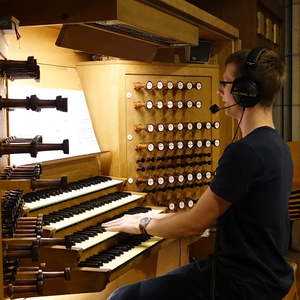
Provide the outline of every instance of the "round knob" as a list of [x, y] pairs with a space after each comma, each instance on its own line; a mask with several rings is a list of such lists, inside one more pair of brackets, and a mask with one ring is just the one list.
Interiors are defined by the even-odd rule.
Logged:
[[158, 149], [159, 151], [163, 151], [165, 147], [164, 148], [164, 143], [161, 142], [157, 144]]
[[167, 125], [168, 131], [173, 131], [174, 129], [174, 125], [171, 123], [170, 123]]
[[157, 101], [156, 105], [157, 109], [163, 109], [164, 105], [163, 101], [159, 100], [160, 101]]
[[179, 205], [178, 205], [180, 209], [182, 209], [186, 206], [185, 205], [184, 201], [179, 201]]
[[195, 107], [198, 109], [200, 109], [202, 106], [202, 102], [200, 101], [196, 101], [195, 103]]
[[196, 82], [194, 85], [197, 90], [201, 90], [202, 88], [202, 83], [200, 82]]
[[146, 87], [145, 87], [147, 90], [151, 90], [153, 87], [153, 83], [151, 81], [147, 81], [149, 82], [146, 82]]
[[160, 177], [157, 178], [157, 183], [160, 185], [164, 184], [164, 178], [160, 176]]
[[183, 123], [177, 123], [177, 129], [178, 131], [182, 131], [184, 127]]
[[163, 132], [164, 130], [164, 125], [163, 124], [159, 124], [157, 125], [157, 129], [159, 132]]
[[192, 122], [188, 122], [187, 124], [186, 122], [186, 127], [188, 130], [192, 130], [193, 128], [193, 123]]
[[151, 109], [153, 108], [153, 102], [150, 100], [149, 99], [146, 103], [146, 108], [150, 110]]
[[187, 175], [187, 179], [188, 181], [192, 181], [193, 179], [193, 174], [192, 173], [188, 173]]
[[172, 100], [168, 100], [170, 101], [167, 101], [167, 105], [168, 109], [172, 109], [174, 105], [174, 104]]
[[198, 180], [202, 180], [202, 173], [201, 172], [197, 172], [196, 175], [196, 179]]
[[156, 83], [156, 89], [160, 90], [164, 88], [164, 86], [163, 82], [159, 81]]
[[182, 141], [178, 141], [180, 142], [177, 142], [177, 148], [180, 150], [184, 148], [184, 145]]
[[205, 177], [206, 179], [210, 179], [212, 177], [212, 173], [210, 171], [206, 171], [208, 172], [205, 172]]
[[205, 147], [209, 148], [210, 146], [211, 148], [211, 141], [210, 140], [206, 140], [205, 143]]
[[174, 150], [175, 146], [173, 142], [169, 142], [168, 145], [168, 149], [170, 150]]
[[193, 87], [193, 83], [191, 82], [187, 82], [186, 84], [186, 88], [187, 90], [191, 90]]
[[168, 208], [169, 206], [169, 210], [174, 211], [175, 209], [175, 204], [172, 202], [170, 202]]
[[193, 106], [193, 102], [190, 100], [189, 99], [186, 103], [187, 108], [192, 108]]
[[187, 204], [189, 208], [192, 208], [194, 206], [194, 202], [191, 198], [190, 201], [189, 199]]
[[191, 140], [187, 142], [187, 147], [190, 149], [192, 149], [194, 146], [193, 140], [192, 142]]
[[175, 182], [175, 177], [171, 175], [171, 176], [168, 177], [168, 181], [171, 185], [172, 184]]
[[182, 90], [184, 87], [184, 83], [182, 81], [178, 81], [176, 84], [176, 86], [178, 90]]
[[172, 81], [168, 81], [167, 84], [167, 89], [172, 90], [174, 86], [173, 82]]
[[179, 175], [178, 178], [178, 182], [182, 183], [183, 181], [184, 183], [184, 176], [183, 175]]
[[214, 126], [212, 127], [216, 129], [220, 128], [220, 122], [216, 121], [217, 122], [213, 122], [212, 126]]
[[202, 123], [200, 122], [196, 122], [195, 125], [198, 130], [201, 130], [202, 128]]
[[200, 140], [197, 140], [196, 144], [198, 148], [202, 148], [203, 144], [204, 143]]
[[174, 103], [175, 105], [178, 109], [182, 109], [184, 106], [184, 105], [183, 101], [177, 101]]
[[215, 147], [219, 147], [220, 145], [220, 140], [218, 139], [216, 139], [212, 141], [212, 143]]

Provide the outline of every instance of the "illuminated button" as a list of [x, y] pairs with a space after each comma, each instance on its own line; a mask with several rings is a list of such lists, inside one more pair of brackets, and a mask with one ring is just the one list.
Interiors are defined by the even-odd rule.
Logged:
[[211, 148], [211, 141], [210, 140], [206, 140], [205, 143], [205, 147], [209, 148], [210, 146]]
[[192, 130], [193, 128], [193, 123], [189, 122], [188, 124], [187, 122], [187, 128], [188, 130]]
[[207, 129], [211, 129], [211, 125], [212, 126], [210, 122], [206, 122], [205, 127]]
[[147, 127], [147, 131], [149, 132], [153, 132], [154, 130], [154, 126], [152, 124], [148, 124]]
[[164, 144], [162, 143], [158, 143], [158, 149], [159, 151], [163, 151], [164, 149]]
[[175, 146], [173, 142], [170, 142], [168, 145], [169, 150], [174, 150]]
[[196, 175], [197, 180], [201, 180], [202, 178], [202, 173], [201, 172], [197, 172]]
[[184, 176], [183, 175], [179, 175], [178, 178], [178, 180], [181, 184], [184, 180]]
[[199, 130], [202, 129], [202, 123], [201, 122], [197, 122], [196, 124], [196, 128]]
[[174, 125], [171, 123], [168, 124], [168, 129], [169, 131], [173, 131], [174, 129]]
[[173, 102], [174, 101], [169, 100], [167, 103], [167, 107], [170, 109], [172, 109], [174, 105]]
[[221, 140], [217, 139], [213, 141], [213, 144], [216, 148], [217, 147], [220, 145], [220, 141]]
[[187, 145], [189, 149], [193, 148], [194, 144], [193, 145], [193, 141], [188, 141]]
[[184, 86], [183, 82], [179, 81], [177, 84], [177, 88], [180, 90], [181, 90], [185, 87]]
[[173, 89], [174, 86], [172, 81], [168, 81], [167, 83], [167, 87], [169, 90]]
[[197, 147], [200, 148], [204, 145], [203, 144], [201, 140], [198, 140], [197, 143]]
[[148, 144], [147, 147], [148, 151], [152, 152], [154, 149], [154, 145], [152, 144]]
[[214, 122], [212, 126], [214, 126], [212, 127], [216, 129], [220, 128], [220, 122], [216, 121], [217, 122]]
[[192, 82], [187, 82], [186, 84], [186, 88], [189, 90], [190, 90], [194, 87], [193, 86]]
[[191, 208], [195, 205], [194, 204], [193, 200], [189, 200], [188, 203], [188, 207]]
[[186, 206], [185, 205], [184, 201], [180, 201], [179, 204], [179, 208], [182, 209]]
[[195, 103], [195, 107], [198, 109], [200, 109], [202, 106], [202, 102], [200, 101], [196, 101]]
[[205, 174], [206, 179], [210, 179], [212, 175], [213, 174], [209, 171], [208, 170]]
[[164, 178], [162, 177], [158, 177], [158, 180], [157, 181], [159, 185], [165, 184], [164, 183]]
[[184, 145], [183, 142], [179, 141], [178, 143], [177, 141], [177, 148], [179, 149], [183, 149]]
[[164, 130], [164, 125], [162, 124], [158, 124], [157, 127], [159, 132], [165, 131]]
[[188, 108], [192, 108], [193, 107], [193, 103], [190, 99], [189, 102], [188, 100], [186, 104]]
[[152, 178], [148, 178], [147, 183], [148, 186], [152, 186], [154, 183], [154, 179]]
[[164, 106], [163, 101], [159, 101], [161, 100], [157, 101], [156, 106], [158, 109], [162, 109]]
[[182, 123], [178, 123], [177, 126], [177, 128], [179, 131], [183, 130], [184, 126]]
[[146, 108], [148, 109], [152, 109], [153, 107], [153, 105], [152, 100], [151, 102], [150, 100], [146, 102]]
[[171, 184], [175, 182], [175, 180], [174, 176], [169, 176], [168, 178], [168, 182]]
[[191, 173], [190, 172], [187, 176], [187, 180], [190, 181], [194, 180], [193, 179], [193, 174]]
[[175, 210], [175, 204], [171, 202], [170, 204], [169, 202], [169, 208], [171, 211]]
[[160, 81], [158, 81], [156, 86], [158, 90], [159, 88], [159, 90], [162, 89], [163, 89], [163, 83]]
[[195, 86], [197, 90], [201, 90], [202, 86], [203, 85], [199, 82], [197, 82]]
[[178, 109], [182, 109], [184, 105], [182, 101], [177, 101], [177, 103], [176, 104]]

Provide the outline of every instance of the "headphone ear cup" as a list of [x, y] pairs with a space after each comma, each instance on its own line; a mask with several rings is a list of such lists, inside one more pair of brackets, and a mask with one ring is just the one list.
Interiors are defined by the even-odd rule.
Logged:
[[233, 95], [235, 100], [237, 104], [241, 105], [243, 107], [252, 107], [256, 105], [260, 100], [259, 85], [254, 81], [245, 76], [242, 76], [242, 77], [235, 79], [233, 82], [231, 90], [231, 94]]

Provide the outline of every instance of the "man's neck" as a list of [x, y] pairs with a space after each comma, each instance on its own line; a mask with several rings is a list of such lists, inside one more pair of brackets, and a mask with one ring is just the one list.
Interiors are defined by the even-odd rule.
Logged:
[[259, 127], [265, 126], [269, 126], [270, 127], [275, 128], [273, 121], [272, 114], [272, 108], [267, 108], [257, 105], [254, 107], [245, 109], [244, 113], [240, 126], [242, 134], [242, 137], [244, 137], [250, 133], [250, 132]]

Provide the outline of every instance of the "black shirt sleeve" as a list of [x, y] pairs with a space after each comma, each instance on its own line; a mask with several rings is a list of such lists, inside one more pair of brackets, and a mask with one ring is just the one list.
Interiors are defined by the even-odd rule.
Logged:
[[217, 195], [225, 200], [234, 204], [239, 202], [244, 197], [251, 187], [257, 177], [263, 170], [262, 164], [258, 156], [250, 146], [241, 142], [238, 142], [231, 144], [227, 147], [219, 161], [215, 176], [210, 185], [211, 190]]

